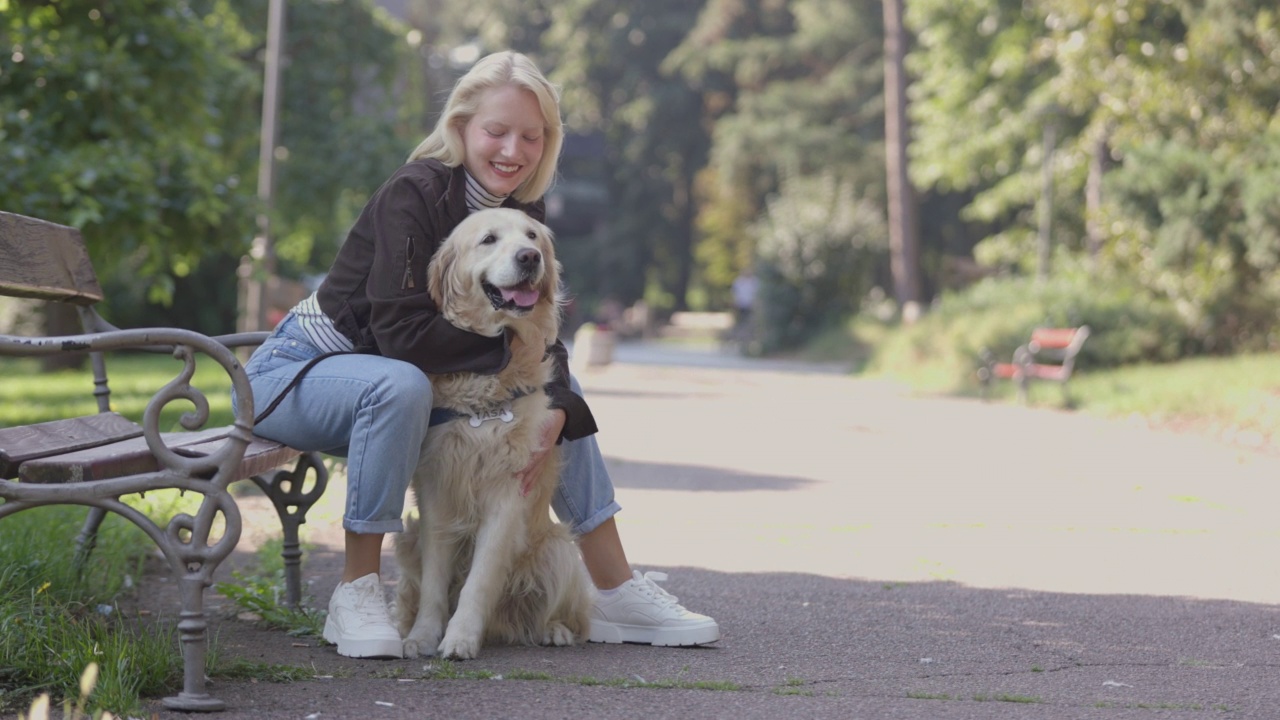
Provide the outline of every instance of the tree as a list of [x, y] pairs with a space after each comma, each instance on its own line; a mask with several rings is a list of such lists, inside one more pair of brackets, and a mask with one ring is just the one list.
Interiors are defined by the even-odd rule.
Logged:
[[907, 38], [903, 23], [903, 0], [883, 0], [885, 28], [884, 51], [886, 174], [890, 261], [894, 284], [894, 293], [905, 319], [912, 321], [919, 309], [921, 290], [915, 195], [908, 172], [908, 153], [909, 135], [907, 113], [907, 85], [905, 61]]
[[[110, 317], [120, 324], [173, 324], [221, 333], [234, 319], [234, 266], [252, 238], [256, 212], [255, 185], [266, 0], [122, 0], [105, 5], [85, 0], [43, 3], [0, 0], [0, 128], [0, 206], [74, 226], [83, 232], [110, 299]], [[390, 90], [400, 56], [399, 32], [359, 0], [295, 1], [290, 4], [291, 35], [284, 81], [286, 89], [277, 157], [283, 157], [273, 225], [280, 236], [279, 253], [294, 273], [325, 265], [364, 200], [408, 152]], [[201, 302], [172, 307], [170, 299], [185, 288], [200, 294]]]
[[153, 300], [166, 300], [176, 278], [192, 272], [204, 254], [238, 250], [248, 233], [251, 212], [242, 157], [252, 148], [256, 125], [255, 80], [234, 54], [248, 50], [252, 40], [226, 3], [207, 2], [124, 0], [106, 5], [82, 0], [55, 3], [13, 3], [0, 17], [0, 142], [5, 158], [0, 164], [0, 206], [81, 228], [96, 266], [108, 276], [128, 277]]
[[[407, 29], [361, 0], [289, 0], [285, 38], [281, 116], [275, 151], [278, 165], [272, 225], [277, 254], [294, 274], [326, 268], [368, 197], [405, 158], [421, 137], [417, 119], [403, 112], [397, 86], [414, 51], [405, 38]], [[233, 0], [256, 42], [250, 68], [261, 78], [267, 16], [267, 0]]]
[[[709, 167], [702, 181], [699, 225], [704, 235], [699, 251], [709, 283], [708, 294], [724, 293], [736, 272], [754, 261], [759, 248], [742, 245], [750, 223], [768, 213], [771, 200], [783, 191], [783, 178], [833, 179], [846, 184], [854, 196], [884, 208], [885, 184], [881, 6], [877, 3], [859, 0], [798, 0], [794, 2], [710, 0], [687, 38], [666, 63], [680, 71], [702, 93], [714, 131]], [[762, 282], [779, 276], [763, 273]], [[843, 299], [833, 303], [849, 308]]]
[[[950, 186], [975, 192], [967, 214], [995, 224], [995, 232], [977, 248], [980, 260], [1026, 272], [1032, 252], [1030, 211], [1035, 205], [1036, 172], [1051, 178], [1055, 256], [1068, 260], [1085, 251], [1096, 273], [1126, 278], [1178, 308], [1200, 347], [1220, 350], [1260, 343], [1273, 326], [1280, 291], [1275, 282], [1279, 213], [1262, 188], [1276, 181], [1277, 136], [1273, 120], [1280, 103], [1280, 70], [1272, 60], [1280, 51], [1280, 35], [1273, 6], [1266, 2], [1215, 0], [1200, 4], [1146, 0], [1103, 2], [1048, 0], [1027, 3], [998, 0], [962, 4], [912, 0], [910, 20], [921, 40], [911, 62], [920, 75], [915, 106], [919, 135], [912, 152], [919, 181], [926, 186]], [[1057, 132], [1052, 155], [1038, 147], [1037, 137], [1050, 122]]]

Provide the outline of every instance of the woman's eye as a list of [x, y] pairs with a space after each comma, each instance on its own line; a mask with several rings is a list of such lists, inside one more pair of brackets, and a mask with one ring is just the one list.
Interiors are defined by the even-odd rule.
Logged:
[[495, 243], [497, 239], [495, 235], [491, 233], [487, 233], [481, 240], [481, 244], [486, 245]]
[[524, 139], [529, 142], [537, 142], [542, 138], [538, 137], [533, 137], [525, 136]]

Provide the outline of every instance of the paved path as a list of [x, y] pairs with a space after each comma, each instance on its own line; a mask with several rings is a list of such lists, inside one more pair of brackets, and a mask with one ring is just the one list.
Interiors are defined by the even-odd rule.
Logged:
[[[617, 364], [582, 375], [623, 507], [619, 525], [633, 565], [669, 572], [668, 587], [689, 606], [719, 619], [724, 639], [710, 648], [682, 650], [592, 645], [568, 649], [487, 648], [479, 660], [452, 666], [473, 679], [443, 679], [441, 667], [424, 661], [349, 661], [322, 647], [218, 615], [219, 643], [226, 657], [313, 667], [325, 678], [282, 684], [220, 681], [214, 691], [233, 705], [222, 717], [367, 718], [449, 717], [592, 718], [1280, 718], [1280, 565], [1280, 459], [1222, 447], [1209, 440], [1150, 431], [1144, 425], [971, 401], [911, 398], [899, 388], [831, 373], [829, 368], [720, 362], [708, 355], [623, 347]], [[312, 517], [306, 568], [314, 596], [326, 602], [337, 573], [339, 486]], [[249, 534], [245, 551], [270, 532]]]

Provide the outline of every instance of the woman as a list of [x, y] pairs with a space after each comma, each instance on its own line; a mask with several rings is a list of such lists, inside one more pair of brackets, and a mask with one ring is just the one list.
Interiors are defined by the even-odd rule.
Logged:
[[[246, 364], [259, 410], [278, 399], [278, 406], [255, 426], [255, 434], [299, 448], [347, 457], [348, 489], [343, 521], [345, 532], [344, 574], [331, 599], [324, 636], [346, 657], [401, 657], [401, 639], [389, 616], [380, 579], [381, 550], [385, 533], [401, 531], [404, 498], [425, 440], [433, 394], [427, 373], [497, 371], [508, 363], [513, 336], [486, 337], [457, 329], [443, 319], [426, 291], [426, 265], [443, 240], [468, 213], [484, 207], [517, 207], [541, 222], [546, 216], [542, 198], [554, 179], [562, 138], [558, 92], [525, 55], [502, 51], [480, 60], [456, 85], [434, 130], [371, 198], [354, 225], [319, 290], [293, 309]], [[548, 390], [555, 413], [543, 430], [543, 449], [512, 482], [532, 481], [553, 444], [563, 441], [564, 472], [553, 508], [571, 526], [598, 594], [590, 640], [695, 646], [720, 638], [714, 619], [688, 611], [654, 582], [661, 574], [642, 575], [630, 568], [613, 518], [619, 506], [595, 439], [596, 424], [576, 382], [569, 377], [566, 349], [558, 342], [553, 349], [561, 372]], [[311, 367], [308, 362], [327, 353], [336, 353]]]

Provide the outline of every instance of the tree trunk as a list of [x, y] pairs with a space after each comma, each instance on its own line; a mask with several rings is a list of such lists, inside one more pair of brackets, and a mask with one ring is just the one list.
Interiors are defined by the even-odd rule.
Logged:
[[886, 171], [891, 272], [893, 277], [895, 297], [901, 308], [904, 321], [912, 322], [918, 314], [921, 297], [920, 268], [914, 193], [908, 175], [907, 145], [909, 136], [906, 102], [906, 80], [904, 63], [906, 39], [903, 21], [904, 0], [883, 0], [885, 30], [884, 51], [884, 74]]
[[680, 175], [680, 180], [673, 186], [677, 217], [675, 249], [677, 268], [676, 287], [672, 288], [676, 305], [675, 310], [688, 310], [687, 294], [693, 273], [694, 260], [693, 253], [693, 238], [695, 230], [694, 185], [695, 171], [689, 167], [689, 163], [684, 163]]
[[1091, 156], [1085, 188], [1087, 251], [1091, 268], [1096, 269], [1105, 233], [1101, 220], [1102, 185], [1108, 153], [1108, 135], [1104, 131], [1096, 139]]
[[1056, 143], [1056, 125], [1054, 119], [1051, 117], [1046, 119], [1043, 131], [1042, 162], [1042, 182], [1037, 239], [1037, 279], [1042, 282], [1049, 278], [1052, 250], [1053, 174], [1052, 166]]

